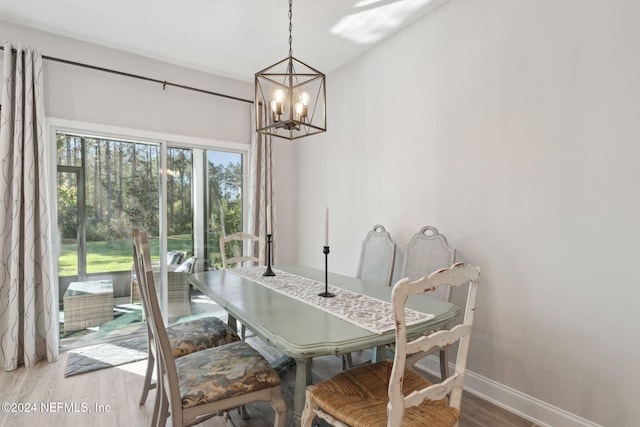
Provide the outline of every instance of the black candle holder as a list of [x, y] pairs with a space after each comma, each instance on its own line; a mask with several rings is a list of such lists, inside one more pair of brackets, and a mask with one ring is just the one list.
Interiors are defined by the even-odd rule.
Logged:
[[318, 296], [325, 297], [335, 297], [335, 294], [328, 292], [328, 256], [330, 252], [330, 247], [328, 246], [324, 246], [323, 248], [323, 252], [325, 255], [325, 292], [318, 294]]
[[263, 276], [275, 276], [275, 274], [272, 269], [271, 266], [271, 254], [272, 236], [271, 234], [267, 234], [267, 245], [266, 249], [267, 253], [266, 252], [267, 267], [264, 273], [263, 272]]

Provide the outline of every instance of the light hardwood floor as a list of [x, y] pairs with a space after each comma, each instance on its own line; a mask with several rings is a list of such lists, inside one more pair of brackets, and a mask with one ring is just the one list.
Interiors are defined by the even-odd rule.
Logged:
[[[146, 404], [140, 407], [138, 403], [146, 361], [142, 361], [70, 377], [64, 378], [67, 353], [62, 353], [60, 359], [52, 364], [41, 362], [31, 369], [22, 368], [12, 372], [0, 372], [0, 403], [16, 404], [12, 409], [16, 412], [8, 412], [5, 404], [0, 412], [0, 426], [37, 426], [41, 427], [58, 426], [145, 426], [149, 425], [155, 391], [151, 392]], [[463, 399], [461, 427], [499, 427], [503, 426], [530, 427], [534, 424], [466, 393]], [[248, 420], [240, 419], [236, 410], [232, 414], [233, 423], [238, 427], [256, 427], [271, 426], [274, 412], [267, 403], [251, 405], [247, 408], [252, 417]], [[315, 382], [333, 374], [340, 368], [340, 359], [334, 356], [314, 358], [313, 376]], [[283, 381], [283, 393], [288, 403], [288, 427], [293, 425], [292, 402], [294, 378], [294, 371], [284, 370], [282, 375]], [[225, 425], [221, 418], [213, 418], [200, 425], [204, 427], [219, 427]]]

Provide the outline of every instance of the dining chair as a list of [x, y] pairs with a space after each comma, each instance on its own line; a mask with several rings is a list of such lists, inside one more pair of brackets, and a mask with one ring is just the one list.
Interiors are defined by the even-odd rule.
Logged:
[[[432, 226], [425, 226], [417, 233], [413, 235], [408, 244], [403, 247], [403, 265], [400, 278], [407, 278], [413, 281], [426, 276], [439, 269], [449, 267], [455, 263], [456, 250], [450, 247], [445, 236]], [[439, 359], [440, 363], [441, 377], [444, 378], [448, 376], [448, 351], [446, 348], [439, 351]], [[443, 286], [430, 295], [434, 296], [446, 302], [451, 302], [451, 287], [447, 286]]]
[[[223, 269], [227, 269], [231, 264], [242, 264], [248, 262], [252, 262], [259, 263], [259, 258], [252, 255], [243, 255], [244, 247], [244, 242], [247, 241], [251, 244], [259, 242], [260, 238], [254, 235], [240, 232], [221, 237], [219, 240], [221, 257], [222, 257]], [[230, 252], [227, 252], [227, 246], [229, 246]]]
[[367, 234], [362, 242], [359, 262], [357, 271], [356, 278], [366, 281], [386, 286], [390, 286], [393, 271], [396, 245], [392, 240], [390, 234], [386, 231], [384, 226], [377, 224]]
[[[368, 232], [362, 242], [360, 256], [356, 276], [357, 278], [370, 283], [385, 286], [390, 286], [393, 272], [396, 249], [396, 245], [392, 240], [390, 235], [386, 230], [384, 226], [377, 224]], [[354, 367], [352, 353], [346, 353], [341, 355], [342, 363], [342, 369]]]
[[179, 358], [175, 357], [162, 317], [155, 287], [146, 232], [134, 230], [133, 244], [136, 269], [139, 278], [142, 297], [149, 309], [148, 322], [156, 351], [158, 387], [156, 403], [153, 414], [152, 425], [165, 425], [170, 415], [173, 426], [187, 426], [200, 423], [223, 412], [257, 401], [270, 401], [275, 412], [274, 426], [284, 427], [286, 419], [286, 405], [281, 395], [280, 379], [277, 373], [261, 355], [248, 344], [242, 341], [238, 341], [188, 354]]
[[[419, 232], [414, 234], [409, 242], [403, 247], [403, 265], [401, 273], [401, 278], [409, 278], [409, 280], [416, 280], [422, 277], [427, 276], [438, 269], [449, 267], [455, 263], [455, 249], [451, 248], [445, 236], [432, 226], [424, 226]], [[442, 299], [448, 301], [450, 293], [450, 287], [444, 287], [436, 293]]]
[[[475, 301], [480, 272], [479, 268], [468, 264], [459, 263], [448, 268], [442, 269], [413, 282], [405, 278], [396, 283], [392, 291], [392, 301], [395, 319], [396, 349], [393, 360], [364, 365], [339, 373], [321, 383], [307, 387], [305, 407], [302, 416], [302, 427], [310, 427], [316, 416], [334, 426], [370, 427], [381, 426], [393, 427], [434, 426], [441, 427], [458, 426], [466, 365], [475, 308]], [[443, 286], [460, 286], [469, 284], [463, 322], [448, 330], [441, 330], [414, 340], [408, 340], [405, 316], [405, 305], [409, 297], [430, 292]], [[435, 349], [449, 346], [459, 344], [455, 372], [438, 383], [432, 384], [412, 368], [413, 364], [421, 357], [413, 357], [417, 354], [428, 353]]]
[[[260, 261], [258, 257], [251, 255], [242, 255], [244, 248], [244, 242], [246, 241], [251, 245], [256, 242], [259, 242], [260, 238], [257, 236], [241, 232], [225, 236], [220, 238], [219, 242], [221, 255], [223, 264], [223, 269], [227, 269], [232, 265], [237, 264], [241, 265], [247, 262], [252, 262], [257, 264]], [[241, 340], [246, 340], [246, 326], [242, 323], [240, 327]], [[230, 256], [227, 256], [227, 245], [230, 245]]]
[[[167, 335], [175, 358], [209, 348], [241, 340], [235, 331], [219, 318], [212, 316], [208, 316], [192, 320], [172, 324], [166, 327]], [[148, 342], [147, 349], [148, 355], [142, 392], [139, 404], [144, 405], [148, 396], [149, 391], [156, 387], [152, 380], [156, 359], [155, 347], [149, 321], [150, 308], [143, 299], [143, 312], [145, 317]], [[134, 272], [138, 278], [137, 250], [134, 244], [133, 248], [134, 260]], [[134, 227], [133, 232], [134, 239], [139, 238], [140, 230]], [[154, 271], [154, 283], [158, 273]], [[140, 287], [138, 286], [138, 294], [140, 294]]]

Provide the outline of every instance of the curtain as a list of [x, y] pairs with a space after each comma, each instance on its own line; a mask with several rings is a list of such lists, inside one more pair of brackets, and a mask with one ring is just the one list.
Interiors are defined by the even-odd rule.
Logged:
[[[254, 255], [258, 252], [259, 263], [266, 266], [266, 247], [264, 240], [267, 233], [267, 218], [271, 221], [270, 228], [273, 239], [271, 249], [271, 255], [272, 263], [275, 263], [276, 256], [276, 236], [275, 205], [272, 166], [272, 137], [256, 133], [255, 109], [251, 107], [252, 136], [250, 154], [251, 158], [250, 162], [249, 207], [248, 232], [261, 237], [262, 241], [258, 248], [254, 248]], [[264, 117], [264, 112], [260, 112], [260, 118]], [[269, 208], [270, 213], [266, 214]]]
[[21, 362], [27, 367], [32, 366], [45, 356], [50, 363], [58, 359], [59, 327], [57, 316], [57, 295], [53, 269], [49, 202], [45, 156], [43, 82], [43, 62], [39, 51], [19, 46], [12, 51], [12, 43], [4, 43], [4, 78], [2, 92], [0, 116], [0, 348], [0, 363], [3, 370], [15, 370]]

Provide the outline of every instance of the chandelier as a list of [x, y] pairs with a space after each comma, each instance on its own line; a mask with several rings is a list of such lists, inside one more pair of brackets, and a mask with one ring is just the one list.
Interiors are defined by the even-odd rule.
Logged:
[[293, 57], [292, 52], [292, 0], [289, 0], [289, 56], [283, 60], [255, 74], [255, 89], [256, 129], [259, 133], [292, 140], [326, 131], [326, 94], [325, 75]]

